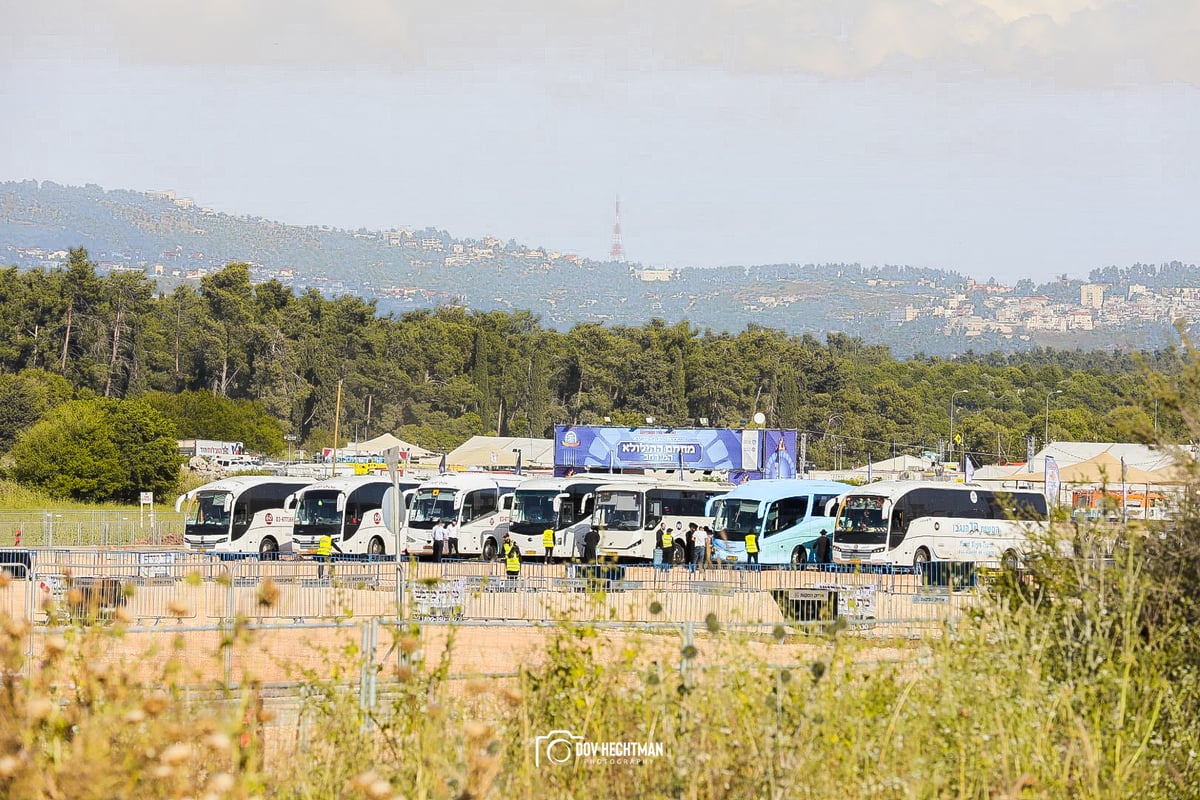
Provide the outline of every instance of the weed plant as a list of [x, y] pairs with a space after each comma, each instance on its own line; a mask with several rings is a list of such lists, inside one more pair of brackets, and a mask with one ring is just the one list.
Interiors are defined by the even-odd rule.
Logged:
[[[131, 637], [119, 616], [114, 624], [60, 628], [34, 635], [34, 660], [29, 661], [30, 630], [20, 619], [3, 621], [4, 690], [0, 695], [0, 796], [33, 798], [334, 797], [537, 798], [674, 797], [883, 798], [1183, 798], [1200, 796], [1197, 685], [1188, 622], [1160, 608], [1166, 589], [1147, 579], [1150, 536], [1132, 539], [1119, 561], [1046, 559], [1028, 580], [1001, 582], [974, 612], [918, 640], [866, 638], [836, 623], [806, 631], [733, 629], [713, 616], [690, 637], [658, 630], [620, 630], [564, 620], [545, 630], [545, 657], [505, 676], [452, 680], [453, 637], [439, 655], [426, 657], [425, 629], [410, 623], [385, 627], [387, 659], [367, 658], [355, 641], [323, 650], [319, 668], [292, 668], [288, 690], [298, 707], [294, 723], [284, 726], [254, 679], [233, 690], [184, 667], [190, 644], [185, 633], [152, 658], [153, 677], [136, 682], [122, 665], [102, 657]], [[563, 763], [549, 763], [537, 740], [558, 730], [596, 742], [661, 743], [662, 755], [580, 759], [560, 749]], [[240, 620], [212, 658], [248, 646], [260, 635]], [[365, 663], [373, 672], [378, 698], [364, 704], [359, 681]]]

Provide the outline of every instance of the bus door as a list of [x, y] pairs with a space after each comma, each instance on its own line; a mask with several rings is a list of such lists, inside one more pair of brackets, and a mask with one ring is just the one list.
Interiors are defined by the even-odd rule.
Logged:
[[802, 548], [804, 562], [811, 553], [810, 537], [804, 524], [808, 516], [809, 506], [809, 496], [783, 498], [771, 503], [765, 515], [760, 546], [760, 559], [768, 563], [780, 563], [790, 560], [793, 552], [798, 547]]
[[568, 493], [559, 493], [552, 500], [555, 513], [556, 520], [554, 524], [555, 532], [554, 558], [572, 558], [582, 541], [577, 524], [577, 508], [575, 498]]

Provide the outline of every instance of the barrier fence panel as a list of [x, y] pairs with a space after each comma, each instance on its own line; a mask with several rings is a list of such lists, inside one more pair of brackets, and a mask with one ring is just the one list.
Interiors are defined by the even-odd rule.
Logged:
[[0, 609], [40, 624], [58, 624], [80, 618], [98, 622], [116, 618], [138, 625], [241, 618], [268, 621], [342, 620], [356, 617], [450, 621], [542, 623], [564, 619], [648, 623], [703, 623], [710, 614], [725, 622], [765, 625], [813, 623], [837, 618], [856, 625], [933, 624], [960, 615], [986, 593], [994, 571], [968, 564], [934, 564], [921, 568], [869, 569], [839, 565], [809, 565], [801, 569], [744, 567], [713, 569], [632, 565], [524, 564], [517, 579], [507, 579], [502, 563], [473, 561], [415, 562], [336, 560], [328, 564], [309, 559], [261, 561], [256, 558], [223, 560], [210, 555], [166, 549], [115, 550], [48, 548], [0, 548], [0, 570], [10, 578], [0, 589]]
[[166, 511], [155, 508], [154, 512], [131, 510], [52, 510], [41, 512], [15, 511], [0, 511], [0, 544], [25, 547], [121, 547], [172, 544], [182, 543], [183, 517], [168, 506]]

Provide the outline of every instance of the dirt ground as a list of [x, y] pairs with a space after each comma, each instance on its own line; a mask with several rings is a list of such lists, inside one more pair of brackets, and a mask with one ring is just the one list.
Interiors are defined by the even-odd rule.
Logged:
[[[197, 683], [288, 682], [308, 677], [356, 680], [354, 654], [371, 648], [385, 672], [410, 661], [439, 662], [451, 638], [450, 673], [459, 676], [514, 673], [522, 666], [542, 663], [555, 620], [602, 620], [595, 647], [601, 658], [618, 658], [636, 640], [644, 659], [676, 664], [686, 636], [691, 636], [702, 657], [718, 648], [704, 631], [710, 613], [720, 622], [759, 626], [761, 635], [740, 644], [775, 662], [819, 657], [827, 646], [810, 625], [798, 625], [783, 615], [777, 593], [828, 585], [847, 577], [816, 573], [657, 572], [648, 567], [629, 569], [626, 578], [641, 582], [639, 589], [597, 595], [574, 591], [557, 580], [564, 568], [531, 564], [524, 572], [526, 591], [505, 591], [478, 578], [496, 579], [496, 565], [475, 563], [407, 565], [404, 579], [407, 619], [421, 612], [445, 611], [461, 624], [449, 625], [445, 619], [415, 620], [416, 636], [397, 627], [396, 565], [338, 565], [336, 581], [319, 580], [311, 562], [248, 566], [228, 580], [181, 563], [149, 578], [132, 573], [124, 578], [131, 593], [113, 610], [100, 610], [100, 629], [110, 634], [128, 627], [126, 634], [97, 637], [88, 656], [149, 681], [160, 680], [169, 664]], [[30, 581], [14, 580], [0, 586], [0, 612], [38, 626], [71, 624], [65, 607], [80, 598], [48, 571]], [[849, 598], [856, 594], [880, 618], [935, 622], [954, 608], [949, 602], [917, 603], [914, 587], [898, 582], [862, 582], [871, 587], [868, 597], [861, 586], [843, 589]], [[880, 647], [865, 652], [874, 660], [903, 659], [913, 646], [894, 634], [883, 634]], [[219, 627], [230, 611], [255, 627], [231, 648], [221, 647], [231, 633]], [[441, 609], [413, 601], [421, 592], [432, 593], [452, 605]], [[784, 654], [769, 635], [777, 625], [786, 631]], [[38, 659], [45, 635], [30, 636], [31, 656]], [[77, 565], [66, 571], [76, 580], [88, 577], [86, 568]]]

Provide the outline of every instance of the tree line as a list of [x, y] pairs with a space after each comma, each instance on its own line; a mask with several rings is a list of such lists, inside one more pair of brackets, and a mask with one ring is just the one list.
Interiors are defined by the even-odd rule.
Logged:
[[[562, 333], [542, 327], [535, 313], [476, 312], [456, 305], [381, 317], [372, 300], [354, 296], [325, 297], [313, 288], [299, 294], [275, 280], [252, 285], [248, 265], [236, 263], [165, 294], [143, 273], [126, 271], [99, 277], [85, 249], [75, 248], [60, 270], [0, 270], [0, 441], [13, 476], [64, 495], [126, 498], [141, 490], [169, 491], [176, 462], [154, 487], [122, 484], [113, 470], [81, 487], [47, 484], [50, 468], [30, 469], [25, 461], [45, 451], [37, 430], [64, 435], [63, 415], [92, 426], [72, 434], [94, 440], [102, 429], [119, 431], [106, 450], [131, 481], [130, 443], [194, 437], [244, 441], [249, 449], [275, 455], [286, 452], [285, 434], [312, 452], [332, 445], [337, 387], [343, 391], [338, 445], [390, 431], [431, 450], [446, 451], [476, 434], [547, 437], [556, 423], [637, 425], [649, 416], [664, 425], [743, 426], [760, 411], [771, 426], [808, 432], [808, 458], [819, 468], [847, 467], [900, 454], [930, 451], [948, 457], [952, 417], [957, 457], [968, 453], [976, 464], [1023, 459], [1029, 439], [1110, 441], [1151, 435], [1182, 437], [1183, 421], [1169, 393], [1184, 357], [1175, 352], [1131, 353], [1033, 350], [1022, 354], [970, 353], [951, 359], [923, 357], [897, 361], [887, 348], [831, 331], [822, 340], [755, 326], [730, 334], [652, 319], [639, 327], [584, 324]], [[133, 431], [137, 419], [147, 420], [148, 431]]]

